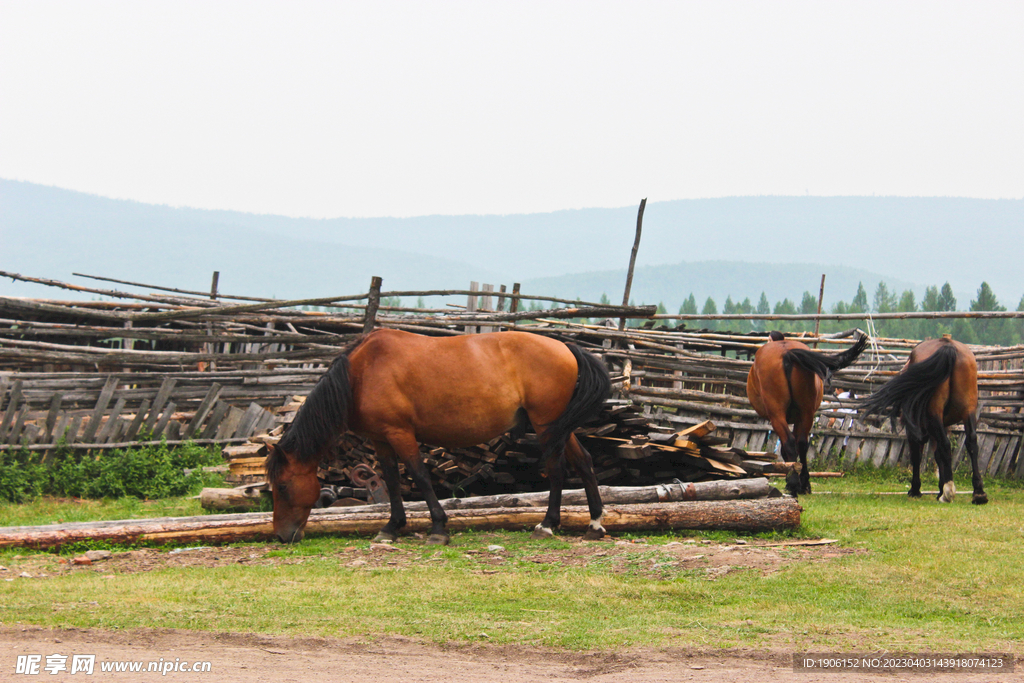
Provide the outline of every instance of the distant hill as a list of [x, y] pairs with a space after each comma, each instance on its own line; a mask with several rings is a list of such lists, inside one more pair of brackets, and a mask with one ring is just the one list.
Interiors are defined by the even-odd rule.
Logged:
[[[588, 209], [508, 216], [443, 216], [326, 220], [166, 207], [105, 198], [18, 181], [0, 180], [0, 269], [67, 280], [74, 271], [200, 290], [207, 289], [212, 271], [220, 270], [223, 292], [284, 297], [324, 296], [365, 290], [371, 274], [384, 276], [386, 289], [462, 288], [471, 280], [510, 284], [516, 280], [532, 291], [588, 298], [606, 291], [613, 301], [619, 299], [635, 225], [636, 208]], [[820, 272], [827, 272], [826, 302], [851, 298], [860, 279], [871, 294], [878, 279], [885, 279], [893, 289], [950, 282], [964, 307], [983, 279], [989, 282], [1002, 303], [1014, 308], [1024, 292], [1024, 270], [1019, 267], [1024, 220], [1024, 201], [940, 198], [838, 197], [738, 197], [648, 203], [633, 292], [637, 301], [663, 302], [672, 310], [692, 291], [700, 300], [711, 294], [721, 306], [725, 296], [757, 298], [763, 290], [773, 302], [786, 296], [797, 301], [804, 290], [816, 292]], [[0, 283], [0, 295], [55, 296], [55, 290], [34, 289], [7, 281]]]

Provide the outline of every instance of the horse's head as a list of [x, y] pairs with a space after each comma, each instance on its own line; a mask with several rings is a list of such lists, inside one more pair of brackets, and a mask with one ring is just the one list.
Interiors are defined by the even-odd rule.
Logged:
[[302, 462], [275, 445], [271, 449], [265, 464], [268, 480], [272, 486], [273, 504], [273, 522], [274, 532], [283, 543], [300, 542], [311, 509], [318, 500], [320, 493], [320, 484], [317, 477], [318, 459], [307, 462]]

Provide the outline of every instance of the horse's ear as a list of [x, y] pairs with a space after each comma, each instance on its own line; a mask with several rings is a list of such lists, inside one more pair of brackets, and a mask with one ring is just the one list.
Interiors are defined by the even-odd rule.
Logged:
[[769, 333], [769, 341], [781, 341], [785, 339], [785, 335], [780, 331], [774, 330]]

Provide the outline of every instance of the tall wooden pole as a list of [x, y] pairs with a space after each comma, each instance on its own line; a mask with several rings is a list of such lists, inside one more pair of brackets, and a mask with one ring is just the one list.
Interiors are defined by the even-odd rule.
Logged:
[[[643, 216], [647, 198], [643, 198], [640, 203], [638, 212], [635, 236], [630, 258], [623, 298], [623, 306], [628, 306], [630, 297], [631, 287], [637, 254], [641, 238]], [[624, 330], [626, 322], [626, 318], [620, 318], [619, 331]]]
[[375, 323], [375, 318], [379, 307], [381, 294], [382, 278], [378, 276], [372, 276], [371, 283], [365, 314], [363, 329], [364, 334], [368, 333], [373, 330]]
[[[821, 279], [817, 309], [817, 314], [820, 316], [822, 308], [823, 294], [826, 274], [822, 273]], [[814, 330], [815, 340], [813, 345], [815, 349], [818, 347], [817, 337], [819, 332], [820, 322], [820, 317], [815, 319], [815, 328]]]

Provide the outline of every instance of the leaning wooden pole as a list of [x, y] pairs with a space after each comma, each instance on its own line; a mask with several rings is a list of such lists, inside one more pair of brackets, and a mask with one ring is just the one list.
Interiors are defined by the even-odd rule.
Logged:
[[[826, 275], [823, 272], [821, 279], [817, 309], [817, 315], [820, 316], [822, 309], [823, 293]], [[818, 349], [818, 344], [817, 337], [818, 337], [820, 325], [820, 317], [817, 317], [815, 321], [814, 335], [816, 339], [813, 344], [813, 348]]]
[[[623, 302], [622, 306], [628, 306], [631, 291], [631, 287], [638, 250], [641, 238], [643, 216], [647, 198], [643, 198], [640, 203], [638, 212], [634, 243], [632, 247], [624, 291]], [[625, 329], [626, 318], [620, 318], [619, 331]]]
[[[81, 541], [104, 541], [110, 543], [229, 543], [273, 538], [272, 513], [250, 513], [241, 515], [214, 515], [178, 519], [128, 520], [29, 527], [0, 528], [0, 547], [53, 548]], [[620, 505], [606, 506], [602, 522], [608, 532], [629, 532], [667, 530], [715, 530], [761, 532], [796, 528], [800, 523], [801, 507], [794, 498], [764, 498], [764, 499]], [[544, 508], [518, 508], [456, 509], [447, 511], [449, 530], [490, 529], [522, 530], [532, 528], [547, 514]], [[389, 518], [390, 512], [331, 514], [326, 512], [311, 516], [306, 528], [307, 533], [368, 535], [376, 533]], [[562, 509], [562, 529], [571, 532], [583, 531], [589, 527], [590, 515], [587, 506], [568, 506]], [[429, 531], [431, 522], [428, 511], [409, 511], [407, 532]]]

